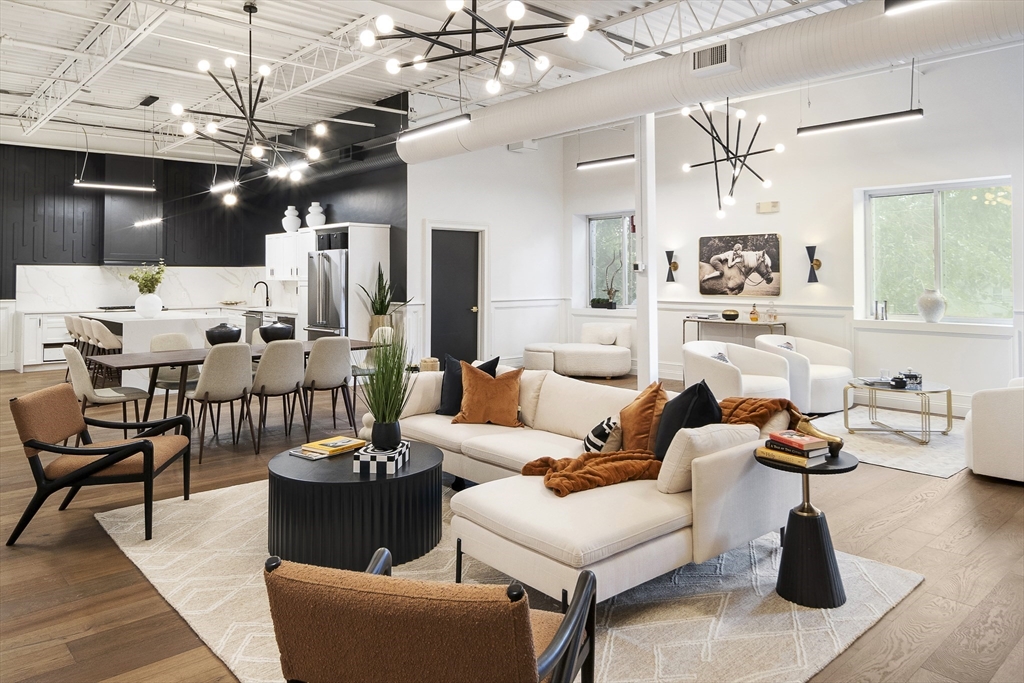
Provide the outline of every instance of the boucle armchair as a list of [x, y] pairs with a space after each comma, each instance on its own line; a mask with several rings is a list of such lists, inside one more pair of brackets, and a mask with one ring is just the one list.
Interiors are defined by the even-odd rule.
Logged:
[[853, 354], [845, 348], [805, 338], [788, 335], [760, 335], [755, 340], [755, 348], [776, 354], [786, 359], [789, 364], [790, 399], [803, 411], [809, 413], [828, 413], [841, 411], [843, 407], [843, 389], [853, 377]]
[[978, 391], [971, 398], [971, 409], [965, 418], [965, 445], [967, 466], [976, 474], [1024, 482], [1024, 435], [1021, 430], [1021, 418], [1024, 413], [1024, 378], [1017, 378], [1010, 381], [1008, 387]]
[[524, 367], [529, 370], [552, 370], [561, 375], [577, 377], [616, 377], [628, 374], [632, 367], [631, 343], [632, 339], [632, 329], [629, 323], [584, 323], [581, 328], [580, 341], [576, 343], [538, 343], [526, 345], [523, 356]]
[[712, 341], [694, 341], [683, 344], [684, 383], [686, 387], [706, 381], [713, 394], [719, 398], [735, 397], [790, 398], [789, 375], [788, 363], [786, 359], [774, 354], [742, 345]]

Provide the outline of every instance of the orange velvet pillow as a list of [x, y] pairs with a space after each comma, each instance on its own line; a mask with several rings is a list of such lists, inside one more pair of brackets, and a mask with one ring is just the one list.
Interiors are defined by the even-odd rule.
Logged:
[[622, 430], [622, 451], [639, 450], [654, 451], [658, 428], [662, 412], [667, 401], [667, 396], [662, 387], [662, 383], [657, 382], [652, 384], [637, 396], [635, 400], [620, 411], [620, 422]]
[[461, 360], [463, 387], [463, 394], [460, 412], [453, 418], [452, 423], [483, 424], [487, 423], [511, 427], [522, 427], [523, 425], [518, 419], [520, 380], [523, 368], [494, 377]]

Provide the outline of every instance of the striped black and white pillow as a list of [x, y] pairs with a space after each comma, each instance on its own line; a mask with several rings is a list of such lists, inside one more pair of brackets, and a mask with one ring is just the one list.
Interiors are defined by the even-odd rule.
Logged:
[[618, 424], [617, 417], [613, 416], [607, 418], [593, 428], [583, 441], [583, 447], [586, 452], [601, 452], [609, 437]]

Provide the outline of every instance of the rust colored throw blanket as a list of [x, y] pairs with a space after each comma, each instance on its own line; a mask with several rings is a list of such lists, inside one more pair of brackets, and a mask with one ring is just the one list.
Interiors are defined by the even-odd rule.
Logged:
[[752, 424], [761, 429], [774, 414], [780, 411], [788, 411], [790, 415], [789, 429], [795, 429], [798, 422], [803, 416], [795, 405], [787, 399], [748, 398], [742, 397], [730, 397], [719, 402], [722, 413], [722, 423], [739, 424]]
[[649, 479], [657, 479], [662, 463], [655, 458], [652, 452], [645, 450], [631, 450], [606, 453], [585, 453], [576, 458], [564, 458], [556, 460], [549, 457], [540, 458], [523, 465], [522, 474], [528, 476], [544, 476], [544, 485], [562, 498], [571, 493], [632, 480]]

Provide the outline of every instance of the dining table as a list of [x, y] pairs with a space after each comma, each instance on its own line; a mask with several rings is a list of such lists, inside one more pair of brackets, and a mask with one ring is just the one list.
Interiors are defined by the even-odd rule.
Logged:
[[[88, 356], [89, 361], [118, 372], [130, 370], [149, 369], [150, 375], [143, 421], [148, 421], [156, 386], [159, 368], [168, 367], [180, 368], [180, 374], [177, 395], [176, 415], [183, 414], [187, 385], [188, 367], [203, 364], [210, 351], [209, 347], [177, 350], [96, 355]], [[351, 339], [351, 350], [358, 351], [371, 349], [375, 345], [368, 341]], [[261, 358], [266, 346], [251, 346], [252, 359], [257, 361]], [[306, 356], [311, 352], [314, 341], [303, 341], [303, 349]]]

